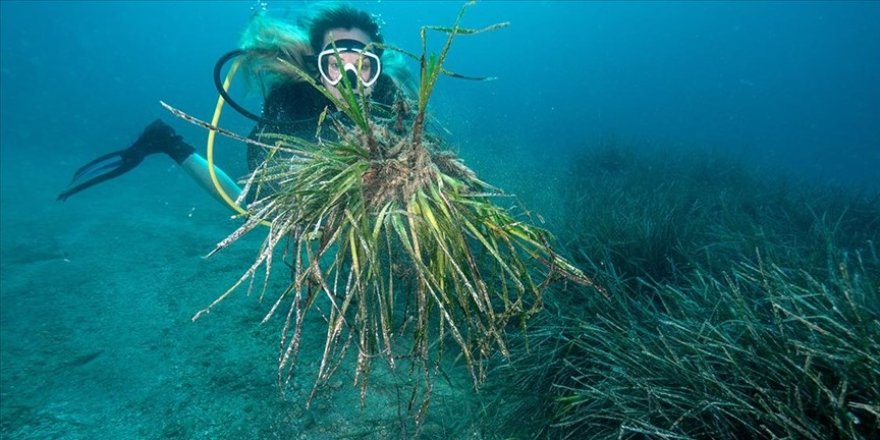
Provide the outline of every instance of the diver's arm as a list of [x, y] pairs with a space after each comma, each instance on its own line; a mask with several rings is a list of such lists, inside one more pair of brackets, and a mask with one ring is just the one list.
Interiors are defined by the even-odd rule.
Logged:
[[[180, 166], [201, 186], [213, 196], [222, 203], [226, 204], [222, 197], [218, 192], [210, 176], [208, 163], [206, 159], [197, 153], [193, 153], [181, 162]], [[235, 200], [241, 194], [241, 189], [228, 175], [215, 165], [214, 169], [218, 182], [223, 190], [231, 199]]]

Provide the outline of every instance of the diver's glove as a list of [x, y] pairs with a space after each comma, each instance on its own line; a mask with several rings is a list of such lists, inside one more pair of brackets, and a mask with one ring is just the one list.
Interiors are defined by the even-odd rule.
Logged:
[[[194, 148], [183, 141], [182, 137], [176, 134], [172, 128], [161, 120], [157, 119], [146, 127], [144, 131], [136, 141], [128, 148], [103, 155], [86, 164], [77, 170], [70, 185], [76, 185], [61, 193], [57, 199], [63, 201], [72, 195], [97, 184], [121, 175], [137, 167], [147, 155], [159, 153], [164, 153], [180, 164], [195, 152]], [[84, 179], [88, 180], [77, 183]]]

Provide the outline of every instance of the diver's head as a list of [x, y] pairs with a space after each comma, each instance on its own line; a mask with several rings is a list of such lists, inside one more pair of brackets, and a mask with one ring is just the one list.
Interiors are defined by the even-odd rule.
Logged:
[[381, 61], [382, 49], [377, 44], [381, 45], [383, 41], [378, 24], [370, 15], [349, 6], [341, 5], [321, 11], [311, 22], [309, 28], [310, 43], [316, 55], [319, 78], [323, 85], [337, 98], [342, 98], [339, 91], [345, 75], [350, 86], [355, 90], [362, 90], [367, 94], [371, 93], [381, 72]]

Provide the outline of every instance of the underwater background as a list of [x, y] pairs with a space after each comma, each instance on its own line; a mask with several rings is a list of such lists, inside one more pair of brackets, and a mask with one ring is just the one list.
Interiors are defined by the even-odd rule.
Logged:
[[[510, 28], [455, 40], [446, 68], [466, 75], [498, 77], [488, 83], [441, 78], [432, 103], [436, 129], [480, 177], [516, 195], [556, 235], [560, 249], [629, 303], [597, 303], [589, 291], [548, 296], [548, 314], [536, 319], [536, 336], [524, 355], [501, 361], [479, 394], [453, 364], [446, 384], [438, 386], [421, 437], [432, 438], [637, 438], [722, 438], [717, 414], [692, 425], [648, 417], [652, 406], [602, 409], [607, 431], [578, 414], [578, 407], [553, 407], [576, 399], [560, 390], [599, 389], [565, 379], [621, 374], [611, 363], [567, 370], [578, 361], [551, 353], [542, 358], [539, 342], [570, 333], [582, 343], [591, 329], [584, 322], [626, 322], [649, 338], [658, 312], [685, 321], [725, 301], [695, 294], [678, 308], [668, 305], [707, 278], [702, 293], [723, 289], [724, 278], [796, 288], [755, 289], [757, 309], [787, 310], [785, 293], [827, 295], [828, 314], [844, 309], [830, 292], [846, 292], [846, 312], [821, 322], [835, 322], [837, 375], [831, 384], [800, 360], [787, 370], [818, 386], [815, 407], [799, 410], [801, 425], [769, 431], [729, 431], [730, 438], [766, 438], [793, 431], [797, 438], [871, 438], [878, 430], [879, 345], [880, 113], [880, 2], [486, 2], [468, 9], [462, 25], [477, 28], [508, 20]], [[267, 306], [241, 292], [195, 323], [190, 318], [230, 286], [252, 262], [261, 242], [251, 236], [210, 259], [202, 258], [240, 223], [166, 157], [150, 157], [136, 170], [59, 203], [55, 200], [80, 165], [103, 153], [128, 147], [147, 123], [161, 117], [198, 149], [204, 148], [205, 131], [173, 117], [158, 104], [160, 100], [207, 120], [217, 100], [211, 76], [215, 61], [235, 45], [255, 7], [293, 19], [312, 2], [29, 2], [0, 1], [0, 417], [0, 437], [5, 439], [188, 438], [396, 438], [411, 436], [400, 388], [377, 381], [375, 395], [363, 409], [349, 380], [334, 382], [307, 410], [302, 403], [313, 375], [307, 354], [296, 383], [282, 395], [276, 384], [278, 327], [259, 324]], [[419, 27], [452, 24], [462, 3], [370, 1], [355, 5], [381, 17], [385, 41], [413, 52], [420, 51]], [[244, 146], [223, 138], [218, 144], [218, 163], [233, 177], [246, 173]], [[793, 318], [752, 315], [747, 306], [724, 321], [803, 322]], [[227, 109], [220, 125], [247, 134], [251, 122]], [[323, 330], [318, 319], [303, 351], [322, 349]], [[233, 88], [250, 110], [259, 109], [258, 92], [245, 99], [239, 82]], [[664, 307], [605, 316], [647, 303]], [[575, 345], [567, 352], [595, 356], [590, 347]], [[627, 351], [626, 338], [622, 338], [605, 352]], [[823, 402], [826, 388], [841, 396], [841, 402]], [[788, 332], [764, 347], [769, 349], [793, 339]], [[429, 47], [437, 51], [442, 35], [429, 33]], [[821, 346], [807, 325], [804, 339]], [[539, 373], [515, 360], [546, 366]], [[791, 356], [807, 356], [803, 344]], [[758, 295], [775, 291], [772, 301]]]

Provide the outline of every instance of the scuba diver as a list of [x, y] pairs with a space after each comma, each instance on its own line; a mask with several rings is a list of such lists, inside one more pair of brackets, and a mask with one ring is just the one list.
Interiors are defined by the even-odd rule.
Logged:
[[[311, 16], [300, 19], [296, 25], [259, 13], [253, 17], [242, 38], [241, 48], [221, 57], [214, 69], [214, 82], [226, 102], [240, 113], [257, 122], [249, 137], [254, 138], [263, 133], [276, 133], [314, 139], [319, 118], [326, 108], [334, 108], [330, 100], [290, 69], [291, 64], [311, 75], [334, 96], [341, 97], [338, 87], [344, 76], [355, 91], [369, 97], [372, 105], [389, 108], [413, 92], [412, 78], [405, 68], [402, 55], [389, 51], [383, 55], [383, 40], [378, 23], [367, 13], [346, 5], [333, 5], [317, 8]], [[137, 167], [147, 156], [162, 153], [171, 158], [213, 196], [221, 198], [209, 174], [209, 162], [161, 119], [149, 124], [129, 148], [104, 154], [76, 170], [70, 186], [57, 197], [61, 202], [86, 189], [124, 174]], [[248, 79], [257, 79], [264, 88], [264, 102], [261, 116], [254, 115], [239, 105], [225, 92], [219, 75], [224, 63], [237, 58], [241, 69], [248, 74]], [[243, 191], [230, 177], [215, 165], [214, 170], [221, 189], [234, 199]], [[248, 144], [247, 160], [249, 171], [253, 172], [266, 158], [266, 149]]]

